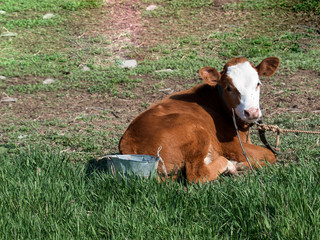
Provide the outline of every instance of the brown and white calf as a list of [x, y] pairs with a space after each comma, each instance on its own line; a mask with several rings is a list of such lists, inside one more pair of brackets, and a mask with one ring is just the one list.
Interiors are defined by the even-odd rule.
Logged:
[[[261, 83], [258, 76], [272, 76], [276, 71], [280, 62], [278, 58], [274, 57], [266, 58], [256, 67], [245, 58], [232, 58], [219, 73], [214, 67], [205, 67], [200, 69], [199, 73], [205, 84], [195, 86], [191, 89], [172, 94], [143, 112], [132, 121], [119, 143], [119, 149], [122, 154], [134, 154], [157, 155], [157, 149], [162, 146], [161, 155], [167, 172], [175, 176], [182, 170], [189, 181], [210, 181], [215, 179], [221, 174], [227, 172], [234, 174], [241, 168], [248, 166], [238, 140], [232, 117], [232, 109], [235, 110], [239, 133], [246, 152], [252, 165], [256, 167], [263, 166], [267, 162], [273, 164], [276, 160], [275, 156], [269, 149], [251, 144], [249, 136], [249, 129], [251, 124], [259, 119], [262, 115], [259, 104], [259, 99]], [[164, 177], [164, 170], [159, 162], [158, 174]]]

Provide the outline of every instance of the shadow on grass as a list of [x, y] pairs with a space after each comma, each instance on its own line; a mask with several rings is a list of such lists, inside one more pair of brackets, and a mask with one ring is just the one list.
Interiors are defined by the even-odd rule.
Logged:
[[106, 158], [101, 158], [99, 159], [92, 159], [88, 161], [86, 168], [86, 176], [89, 177], [93, 174], [91, 173], [111, 173], [108, 166], [108, 161], [111, 161]]

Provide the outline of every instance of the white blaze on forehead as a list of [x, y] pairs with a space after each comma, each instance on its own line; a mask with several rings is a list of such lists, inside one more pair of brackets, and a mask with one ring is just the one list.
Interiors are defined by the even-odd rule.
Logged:
[[228, 67], [227, 71], [227, 75], [232, 79], [233, 84], [238, 90], [241, 94], [244, 94], [248, 88], [255, 88], [260, 80], [257, 72], [251, 65], [247, 60], [247, 62], [241, 63]]
[[259, 102], [260, 88], [257, 88], [258, 83], [260, 82], [259, 77], [257, 72], [248, 61], [245, 62], [241, 63], [228, 67], [226, 74], [232, 79], [232, 84], [236, 87], [240, 94], [240, 103], [235, 109], [238, 116], [243, 120], [248, 120], [243, 111], [252, 108], [259, 108], [259, 115], [261, 118], [261, 112], [259, 106]]

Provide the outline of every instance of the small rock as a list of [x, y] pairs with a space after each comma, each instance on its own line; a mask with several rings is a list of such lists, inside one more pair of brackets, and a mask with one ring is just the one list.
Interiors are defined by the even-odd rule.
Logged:
[[50, 78], [46, 79], [43, 81], [43, 83], [44, 85], [49, 84], [51, 84], [55, 82], [55, 80]]
[[156, 5], [150, 5], [145, 9], [148, 11], [152, 11], [158, 8]]
[[54, 14], [50, 13], [48, 13], [44, 15], [43, 18], [44, 19], [50, 19], [54, 17]]
[[0, 80], [5, 80], [7, 78], [4, 76], [0, 76]]
[[19, 134], [18, 139], [22, 139], [28, 136], [26, 135], [20, 135]]
[[104, 110], [106, 108], [98, 107], [90, 107], [91, 109], [98, 110]]
[[170, 94], [174, 92], [171, 88], [167, 88], [165, 89], [161, 89], [157, 90], [160, 92], [168, 92]]
[[81, 70], [85, 72], [92, 70], [88, 67], [89, 66], [84, 65]]
[[8, 102], [16, 102], [18, 99], [17, 98], [5, 97], [1, 99], [1, 102], [5, 102], [3, 103]]
[[157, 73], [166, 72], [173, 72], [173, 70], [171, 69], [164, 69], [160, 70], [156, 70], [155, 72]]
[[6, 14], [6, 12], [2, 10], [0, 10], [0, 15], [2, 15]]
[[3, 37], [15, 37], [19, 34], [11, 32], [7, 32], [0, 35]]
[[132, 60], [126, 60], [122, 61], [120, 67], [123, 68], [133, 68], [137, 67], [137, 61], [134, 59], [130, 59]]

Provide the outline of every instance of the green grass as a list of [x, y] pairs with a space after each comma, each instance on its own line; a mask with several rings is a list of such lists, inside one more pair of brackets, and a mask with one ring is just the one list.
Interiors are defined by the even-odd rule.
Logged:
[[[0, 1], [1, 10], [6, 11], [6, 14], [0, 15], [0, 25], [3, 26], [0, 33], [4, 33], [7, 31], [18, 33], [17, 37], [2, 37], [0, 44], [1, 49], [0, 62], [0, 74], [10, 78], [13, 77], [25, 78], [38, 77], [42, 80], [46, 78], [59, 78], [65, 80], [63, 84], [58, 87], [41, 86], [41, 83], [26, 83], [13, 86], [9, 84], [5, 84], [1, 86], [9, 94], [16, 92], [30, 93], [36, 91], [53, 91], [58, 90], [62, 87], [68, 87], [69, 79], [65, 79], [67, 73], [81, 74], [82, 72], [80, 65], [84, 62], [90, 65], [96, 55], [109, 54], [101, 47], [110, 44], [110, 42], [100, 40], [97, 45], [91, 44], [89, 52], [86, 48], [88, 44], [97, 39], [91, 38], [82, 40], [73, 35], [76, 27], [75, 22], [79, 24], [91, 13], [86, 9], [101, 6], [104, 1], [96, 0], [66, 0], [57, 2], [52, 0], [40, 1], [31, 1]], [[52, 19], [42, 19], [43, 15], [48, 12], [56, 14]], [[74, 45], [80, 45], [85, 41], [82, 51], [74, 47]]]
[[[0, 9], [7, 12], [0, 16], [0, 34], [10, 31], [19, 34], [15, 37], [0, 37], [0, 74], [7, 78], [0, 81], [1, 98], [7, 95], [18, 98], [18, 103], [0, 105], [0, 223], [1, 239], [257, 239], [320, 239], [319, 164], [319, 135], [292, 134], [281, 134], [281, 150], [295, 153], [279, 157], [279, 164], [256, 172], [264, 186], [259, 185], [258, 178], [251, 174], [239, 177], [222, 177], [213, 183], [200, 185], [169, 182], [160, 184], [155, 180], [140, 179], [134, 177], [124, 180], [114, 178], [104, 171], [94, 160], [107, 153], [117, 152], [119, 139], [133, 116], [129, 115], [133, 105], [125, 102], [135, 101], [136, 106], [146, 107], [152, 104], [153, 98], [163, 88], [173, 88], [178, 85], [188, 88], [200, 82], [197, 72], [201, 67], [209, 65], [221, 70], [227, 59], [237, 56], [245, 56], [256, 65], [265, 57], [274, 55], [281, 58], [281, 66], [276, 76], [271, 79], [273, 91], [284, 90], [283, 99], [293, 93], [300, 97], [303, 92], [299, 87], [304, 84], [312, 96], [318, 97], [316, 76], [319, 72], [320, 38], [316, 26], [308, 23], [316, 21], [320, 9], [317, 1], [282, 1], [265, 0], [253, 1], [245, 0], [237, 4], [228, 4], [221, 6], [220, 17], [215, 15], [217, 9], [211, 0], [176, 0], [144, 0], [136, 3], [126, 0], [114, 3], [95, 0], [43, 0], [0, 0]], [[108, 29], [102, 28], [110, 21], [112, 7], [125, 5], [141, 11], [148, 35], [143, 47], [126, 42], [131, 33], [125, 32], [109, 34]], [[320, 124], [319, 112], [295, 114], [283, 113], [266, 119], [266, 123], [278, 125], [282, 128], [311, 130], [318, 129]], [[134, 69], [123, 69], [119, 67], [120, 60], [138, 58], [138, 67]], [[302, 80], [291, 83], [285, 79], [299, 73]], [[149, 4], [156, 4], [160, 7], [151, 13], [144, 10]], [[57, 81], [49, 86], [41, 84], [45, 78], [53, 78]], [[41, 17], [48, 12], [56, 14], [54, 18], [45, 20]], [[155, 73], [155, 71], [169, 68], [174, 72]], [[254, 131], [252, 137], [254, 143], [261, 144]], [[274, 142], [274, 134], [267, 134], [268, 140]], [[88, 66], [91, 71], [83, 72], [83, 66]], [[313, 74], [305, 76], [301, 75], [309, 72]]]
[[[245, 56], [249, 58], [254, 62], [259, 62], [267, 55], [279, 56], [282, 61], [281, 66], [282, 70], [310, 69], [316, 70], [320, 69], [319, 61], [316, 60], [320, 55], [319, 49], [313, 49], [318, 43], [320, 39], [317, 35], [308, 33], [302, 34], [291, 33], [287, 32], [282, 35], [270, 36], [257, 36], [246, 39], [243, 39], [243, 33], [231, 32], [215, 32], [207, 36], [202, 37], [186, 38], [180, 39], [178, 43], [173, 44], [173, 46], [179, 45], [179, 50], [172, 49], [172, 46], [162, 46], [150, 49], [151, 53], [161, 54], [163, 56], [156, 62], [146, 62], [145, 65], [152, 64], [157, 64], [156, 68], [174, 67], [180, 71], [179, 76], [184, 77], [190, 77], [191, 74], [183, 74], [186, 72], [196, 73], [199, 68], [205, 64], [209, 64], [220, 69], [222, 68], [223, 61], [221, 59], [228, 59], [237, 56]], [[303, 48], [303, 44], [298, 43], [306, 38], [311, 39], [310, 50], [306, 51]], [[216, 50], [212, 54], [212, 48]]]
[[[69, 157], [74, 161], [86, 162], [90, 159], [99, 157], [105, 153], [106, 149], [110, 152], [118, 152], [117, 143], [119, 140], [120, 135], [114, 131], [118, 130], [124, 131], [123, 127], [119, 126], [115, 128], [108, 123], [108, 113], [101, 112], [96, 115], [79, 115], [73, 119], [61, 119], [57, 117], [52, 120], [41, 121], [25, 120], [22, 121], [18, 119], [13, 118], [11, 122], [7, 123], [0, 123], [2, 137], [2, 141], [0, 144], [0, 152], [6, 152], [14, 154], [20, 151], [20, 150], [36, 144], [44, 144], [49, 146], [62, 148], [63, 151], [69, 153]], [[101, 125], [101, 122], [106, 122], [105, 124]], [[97, 127], [98, 124], [102, 126]]]
[[297, 12], [302, 11], [309, 13], [311, 12], [315, 12], [316, 14], [320, 14], [320, 4], [318, 0], [296, 0], [290, 1], [282, 0], [278, 1], [272, 0], [245, 0], [238, 3], [231, 3], [226, 5], [226, 8], [253, 9], [258, 9], [262, 10], [268, 8], [275, 9], [280, 8], [291, 9]]
[[40, 12], [47, 11], [58, 12], [62, 10], [77, 10], [83, 8], [93, 7], [97, 7], [103, 2], [99, 0], [61, 0], [58, 2], [50, 0], [41, 0], [43, 1], [31, 0], [26, 1], [22, 0], [2, 0], [0, 1], [1, 5], [1, 9], [8, 12], [24, 12], [32, 10], [32, 11], [36, 11]]
[[173, 182], [161, 184], [154, 180], [131, 178], [124, 180], [114, 178], [104, 172], [94, 172], [88, 175], [89, 166], [71, 163], [68, 159], [68, 155], [59, 153], [59, 149], [50, 149], [39, 146], [21, 151], [12, 159], [12, 155], [4, 154], [0, 155], [2, 166], [0, 172], [1, 187], [0, 192], [0, 206], [1, 212], [0, 227], [3, 239], [58, 239], [82, 238], [139, 239], [227, 239], [318, 239], [320, 234], [319, 221], [320, 213], [319, 188], [315, 187], [319, 184], [319, 161], [315, 159], [309, 161], [303, 160], [297, 164], [293, 164], [286, 167], [279, 166], [265, 169], [259, 172], [259, 178], [263, 183], [263, 187], [253, 175], [238, 178], [222, 178], [213, 184], [195, 185], [187, 185], [186, 188], [181, 184]]
[[[150, 47], [146, 49], [127, 46], [129, 52], [127, 58], [134, 58], [143, 54], [144, 60], [140, 61], [137, 69], [128, 71], [117, 67], [119, 61], [123, 56], [114, 54], [114, 45], [111, 37], [100, 34], [94, 37], [77, 37], [73, 35], [80, 21], [88, 21], [92, 15], [88, 10], [82, 8], [95, 6], [102, 3], [96, 1], [62, 1], [58, 4], [48, 0], [37, 4], [28, 0], [24, 6], [20, 1], [14, 3], [4, 2], [1, 8], [9, 13], [0, 16], [0, 21], [8, 31], [17, 32], [18, 37], [2, 38], [0, 45], [2, 51], [0, 57], [0, 74], [9, 77], [15, 77], [24, 78], [37, 77], [38, 82], [13, 85], [4, 83], [0, 85], [1, 89], [8, 94], [21, 93], [31, 93], [45, 91], [57, 91], [61, 89], [76, 89], [80, 86], [90, 92], [116, 92], [117, 85], [122, 84], [130, 85], [137, 76], [153, 73], [156, 69], [170, 68], [176, 71], [169, 76], [173, 78], [195, 78], [200, 67], [204, 65], [212, 65], [220, 69], [226, 60], [235, 56], [245, 56], [254, 62], [258, 62], [267, 56], [274, 55], [282, 59], [281, 71], [295, 71], [300, 68], [316, 70], [320, 68], [318, 59], [320, 54], [319, 47], [320, 38], [315, 29], [311, 28], [303, 28], [293, 31], [286, 29], [270, 28], [261, 30], [261, 24], [268, 26], [274, 25], [272, 11], [265, 11], [261, 13], [254, 12], [249, 14], [247, 19], [234, 26], [223, 31], [215, 30], [182, 36], [173, 35], [166, 43]], [[190, 12], [196, 10], [192, 22], [197, 23], [201, 17], [200, 12], [212, 7], [212, 1], [168, 1], [158, 1], [163, 9], [176, 13], [182, 10], [180, 18], [188, 16]], [[60, 79], [59, 83], [52, 86], [41, 86], [41, 81], [48, 77]], [[42, 19], [43, 14], [50, 10], [58, 14], [52, 19], [46, 20]], [[170, 16], [154, 15], [153, 19], [157, 21], [173, 18]], [[81, 65], [87, 65], [93, 70], [89, 73], [82, 74]], [[172, 27], [184, 30], [191, 29], [181, 23]], [[261, 18], [262, 23], [253, 21], [252, 14]], [[244, 2], [249, 6], [253, 6], [254, 2]], [[250, 24], [250, 36], [246, 26]], [[88, 29], [82, 28], [79, 33], [84, 32]], [[9, 12], [18, 11], [15, 15]], [[160, 31], [165, 31], [159, 25]], [[74, 9], [79, 11], [68, 11]], [[269, 0], [264, 2], [269, 4]]]

